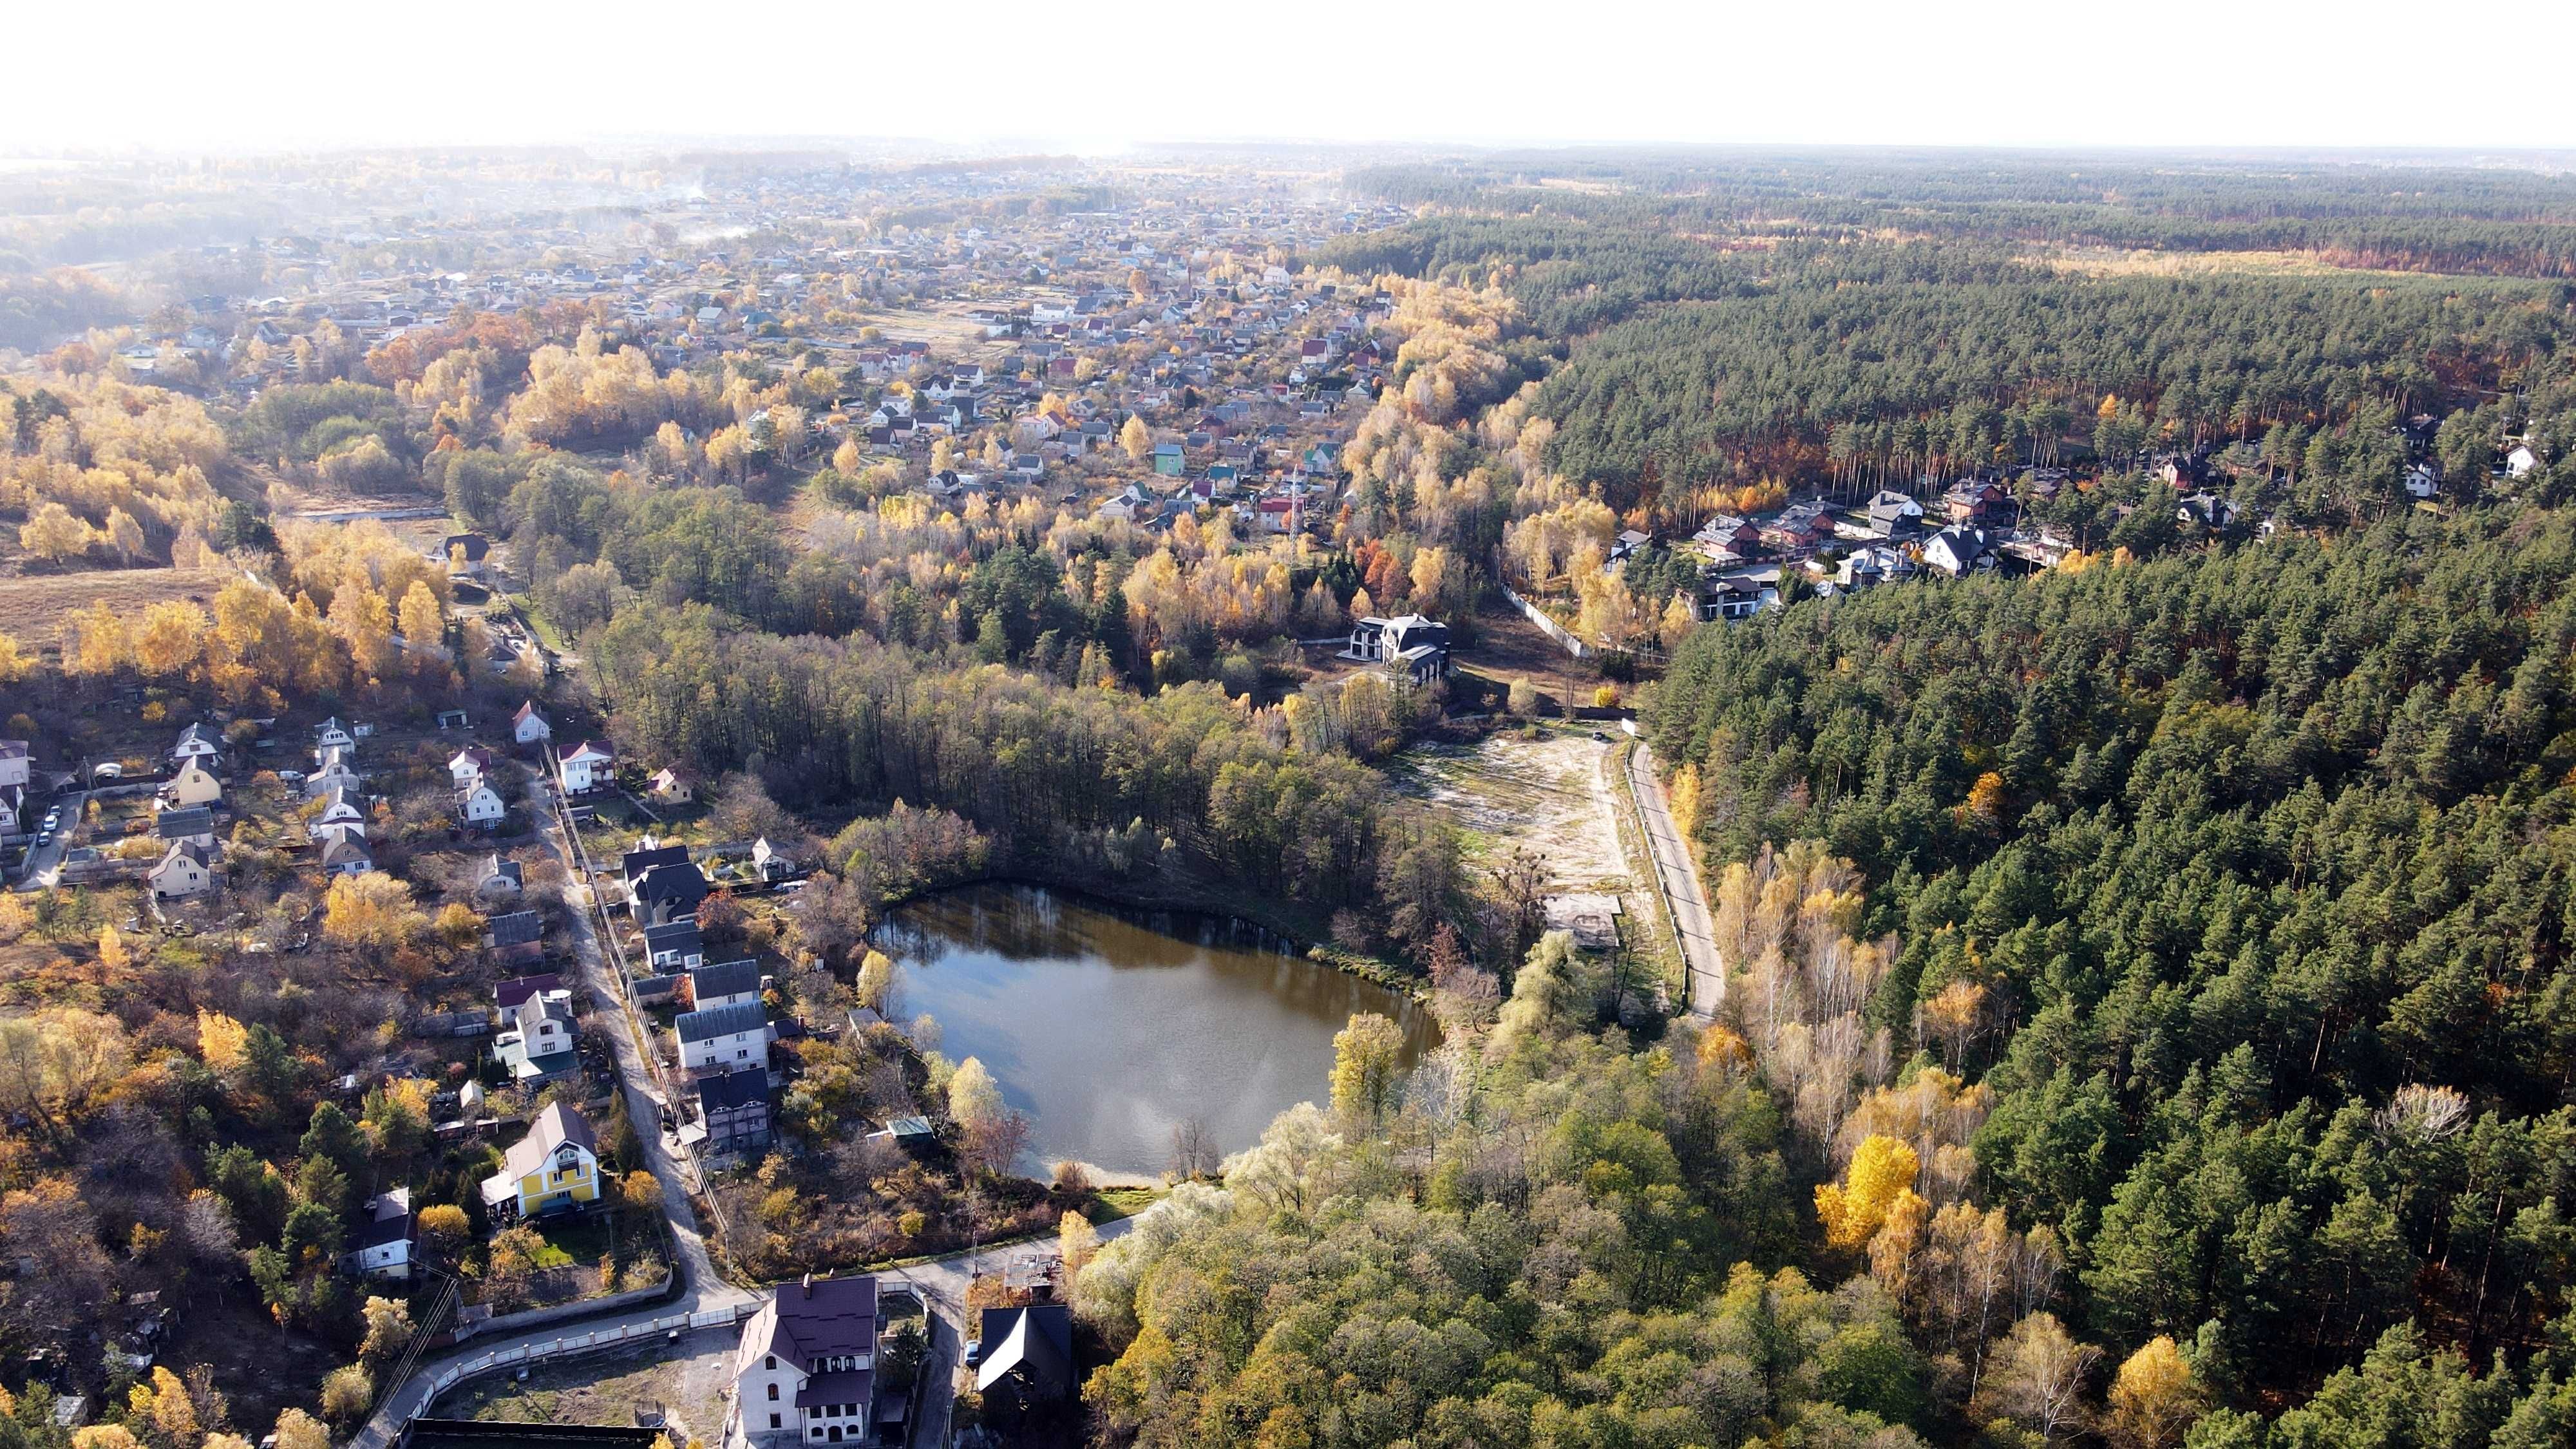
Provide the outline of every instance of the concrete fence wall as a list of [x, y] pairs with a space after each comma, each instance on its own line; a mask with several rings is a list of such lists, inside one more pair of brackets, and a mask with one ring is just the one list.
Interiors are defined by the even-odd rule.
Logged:
[[1569, 651], [1574, 658], [1581, 659], [1590, 657], [1592, 650], [1534, 604], [1524, 599], [1508, 587], [1498, 585], [1505, 598], [1536, 626]]

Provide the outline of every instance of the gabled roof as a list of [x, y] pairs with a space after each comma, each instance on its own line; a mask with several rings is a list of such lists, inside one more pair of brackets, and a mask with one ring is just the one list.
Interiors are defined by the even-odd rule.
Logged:
[[206, 805], [179, 809], [164, 810], [155, 821], [156, 834], [163, 840], [174, 840], [212, 834], [214, 826], [212, 811]]
[[704, 1041], [739, 1032], [766, 1030], [767, 1019], [764, 1006], [757, 1001], [735, 1003], [719, 1007], [682, 1013], [674, 1021], [674, 1030], [682, 1042]]
[[693, 994], [701, 1003], [709, 998], [759, 992], [762, 973], [756, 960], [743, 959], [729, 962], [708, 965], [689, 972]]
[[517, 946], [535, 943], [542, 938], [542, 921], [536, 911], [525, 910], [492, 917], [486, 925], [492, 945], [499, 947]]
[[1071, 1308], [1063, 1304], [1041, 1304], [1020, 1308], [986, 1308], [982, 1314], [980, 1342], [985, 1346], [977, 1370], [977, 1391], [986, 1392], [1016, 1372], [1044, 1397], [1056, 1397], [1071, 1386]]
[[527, 1135], [505, 1153], [505, 1170], [514, 1179], [538, 1172], [558, 1148], [569, 1143], [595, 1155], [597, 1147], [591, 1127], [583, 1117], [557, 1101], [548, 1105], [538, 1116]]
[[561, 988], [561, 982], [557, 973], [549, 972], [500, 981], [494, 987], [496, 1003], [502, 1010], [513, 1010], [531, 997]]
[[745, 1328], [736, 1360], [736, 1377], [766, 1354], [773, 1354], [802, 1372], [813, 1359], [874, 1352], [877, 1319], [877, 1284], [872, 1276], [817, 1279], [808, 1274], [802, 1281], [782, 1284]]

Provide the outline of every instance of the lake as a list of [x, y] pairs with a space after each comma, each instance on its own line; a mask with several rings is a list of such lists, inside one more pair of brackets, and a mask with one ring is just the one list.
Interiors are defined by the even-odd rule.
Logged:
[[1112, 1173], [1154, 1175], [1168, 1165], [1175, 1127], [1194, 1117], [1223, 1154], [1253, 1145], [1276, 1114], [1300, 1102], [1327, 1100], [1334, 1038], [1355, 1011], [1385, 1014], [1403, 1026], [1412, 1058], [1436, 1045], [1438, 1028], [1427, 1013], [1389, 990], [1294, 953], [1285, 941], [1237, 921], [1182, 913], [1124, 911], [1032, 886], [985, 885], [942, 894], [898, 909], [878, 931], [878, 944], [898, 965], [895, 1014], [900, 1021], [927, 1012], [941, 1025], [941, 1051], [953, 1062], [978, 1057], [1032, 1126], [1028, 1156], [1032, 1168], [1070, 1158]]

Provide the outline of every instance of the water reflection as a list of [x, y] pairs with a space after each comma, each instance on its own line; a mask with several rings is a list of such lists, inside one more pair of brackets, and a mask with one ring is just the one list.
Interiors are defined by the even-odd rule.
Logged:
[[1031, 1166], [1071, 1157], [1116, 1172], [1156, 1173], [1168, 1163], [1174, 1128], [1195, 1117], [1223, 1153], [1251, 1145], [1279, 1110], [1327, 1095], [1333, 1036], [1354, 1012], [1375, 1011], [1398, 1020], [1415, 1057], [1437, 1042], [1431, 1018], [1392, 992], [1293, 954], [1287, 942], [1239, 922], [1183, 913], [1117, 913], [1034, 886], [968, 888], [903, 907], [879, 931], [879, 944], [899, 965], [896, 1011], [904, 1018], [927, 1011], [939, 1021], [948, 1058], [980, 1057], [1013, 1105], [1032, 1118]]

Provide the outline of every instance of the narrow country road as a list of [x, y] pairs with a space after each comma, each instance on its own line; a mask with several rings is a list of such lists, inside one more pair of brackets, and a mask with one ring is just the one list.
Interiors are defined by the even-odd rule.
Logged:
[[1725, 968], [1714, 937], [1713, 917], [1696, 869], [1672, 819], [1665, 791], [1654, 768], [1651, 748], [1640, 740], [1628, 759], [1630, 786], [1640, 809], [1661, 890], [1672, 912], [1687, 970], [1690, 1013], [1703, 1020], [1713, 1019], [1725, 999]]

